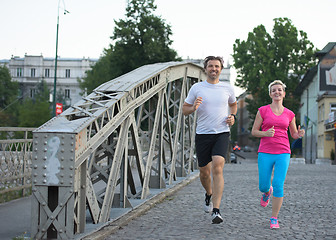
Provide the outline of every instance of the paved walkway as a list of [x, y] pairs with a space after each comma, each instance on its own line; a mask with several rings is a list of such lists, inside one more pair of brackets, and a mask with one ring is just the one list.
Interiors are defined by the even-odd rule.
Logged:
[[211, 224], [210, 214], [206, 214], [202, 209], [202, 203], [204, 192], [200, 186], [199, 178], [172, 195], [167, 197], [163, 202], [158, 204], [143, 215], [129, 222], [118, 230], [106, 237], [101, 236], [99, 231], [94, 235], [99, 239], [176, 239], [299, 239], [336, 239], [336, 192], [336, 165], [311, 165], [291, 164], [286, 180], [284, 202], [279, 217], [280, 229], [274, 230], [269, 230], [269, 219], [271, 215], [271, 204], [266, 208], [262, 208], [259, 204], [261, 195], [258, 190], [257, 165], [253, 164], [231, 165], [227, 164], [224, 169], [225, 187], [221, 207], [221, 212], [225, 222], [217, 225]]
[[[85, 239], [103, 239], [107, 240], [118, 239], [124, 240], [131, 239], [230, 239], [247, 239], [336, 239], [336, 165], [315, 165], [291, 164], [288, 173], [285, 185], [285, 199], [279, 216], [280, 230], [269, 230], [269, 220], [271, 213], [271, 204], [266, 208], [260, 207], [259, 203], [261, 195], [258, 190], [258, 177], [257, 164], [252, 164], [226, 164], [224, 169], [225, 187], [221, 207], [221, 212], [224, 219], [224, 223], [217, 225], [211, 224], [211, 216], [203, 211], [203, 205], [204, 192], [200, 185], [199, 178], [194, 175], [171, 189], [167, 189], [161, 197], [155, 197], [142, 206], [132, 211], [116, 221], [110, 223], [96, 232], [86, 235]], [[30, 221], [30, 198], [25, 198], [0, 205], [0, 239], [11, 239], [24, 233], [29, 235]], [[17, 214], [8, 214], [9, 209], [15, 209]], [[190, 183], [183, 187], [186, 182]], [[172, 189], [179, 189], [177, 192]]]

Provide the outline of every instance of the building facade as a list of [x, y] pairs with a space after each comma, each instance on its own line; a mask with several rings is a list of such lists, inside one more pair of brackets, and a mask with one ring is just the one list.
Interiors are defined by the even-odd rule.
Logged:
[[316, 55], [319, 60], [318, 64], [307, 71], [297, 88], [295, 93], [300, 94], [301, 98], [300, 102], [301, 124], [306, 128], [306, 135], [303, 139], [302, 149], [303, 155], [307, 163], [319, 163], [325, 161], [330, 161], [330, 152], [335, 150], [335, 136], [334, 138], [335, 127], [333, 124], [334, 120], [330, 117], [336, 110], [336, 100], [335, 96], [336, 90], [336, 74], [334, 70], [336, 62], [336, 42], [330, 42], [320, 51]]
[[322, 160], [327, 159], [331, 159], [335, 164], [335, 145], [336, 123], [336, 92], [326, 92], [318, 98], [318, 129], [317, 159]]
[[249, 116], [249, 113], [247, 109], [247, 104], [246, 99], [252, 99], [252, 95], [245, 92], [244, 91], [237, 99], [237, 141], [239, 146], [244, 147], [246, 146], [251, 148], [255, 150], [258, 148], [259, 144], [259, 139], [257, 138], [253, 138], [251, 134], [250, 128], [253, 123]]
[[[26, 55], [23, 57], [13, 57], [9, 60], [1, 60], [0, 64], [5, 66], [9, 69], [13, 81], [18, 82], [20, 86], [22, 97], [25, 98], [29, 97], [33, 98], [36, 92], [38, 84], [43, 80], [47, 83], [48, 88], [53, 94], [55, 75], [55, 58], [44, 58], [42, 55], [38, 56]], [[57, 58], [57, 67], [56, 88], [57, 94], [63, 96], [65, 100], [65, 104], [69, 106], [80, 100], [82, 92], [79, 86], [78, 79], [82, 80], [86, 75], [86, 71], [90, 70], [94, 64], [98, 61], [97, 59], [83, 58], [82, 59], [76, 58]]]

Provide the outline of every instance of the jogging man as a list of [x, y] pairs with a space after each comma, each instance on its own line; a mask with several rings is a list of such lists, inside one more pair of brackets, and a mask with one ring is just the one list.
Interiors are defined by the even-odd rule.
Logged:
[[223, 170], [230, 137], [230, 128], [234, 123], [236, 119], [237, 105], [233, 87], [228, 83], [219, 81], [219, 77], [223, 67], [223, 60], [221, 57], [207, 56], [204, 61], [204, 69], [207, 75], [207, 81], [197, 83], [192, 86], [189, 92], [182, 109], [184, 115], [188, 115], [196, 111], [197, 117], [197, 121], [195, 143], [199, 169], [200, 169], [200, 181], [205, 190], [205, 203], [204, 208], [205, 212], [212, 212], [212, 223], [216, 224], [224, 222], [219, 210], [224, 187], [224, 183]]

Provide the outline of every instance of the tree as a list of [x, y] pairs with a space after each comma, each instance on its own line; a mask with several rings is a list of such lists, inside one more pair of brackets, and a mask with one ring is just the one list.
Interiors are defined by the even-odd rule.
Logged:
[[18, 97], [18, 83], [12, 81], [9, 70], [6, 66], [0, 66], [0, 116], [0, 120], [1, 126], [13, 126], [15, 122], [14, 106], [13, 104], [17, 101]]
[[34, 98], [28, 98], [24, 100], [22, 104], [19, 105], [18, 110], [18, 127], [39, 127], [51, 118], [51, 110], [49, 100], [49, 91], [47, 85], [45, 81], [41, 81], [37, 86], [37, 90]]
[[253, 99], [246, 99], [248, 104], [247, 108], [251, 119], [254, 119], [258, 108], [263, 105], [270, 103], [270, 99], [268, 91], [268, 84], [274, 80], [279, 79], [283, 81], [287, 86], [286, 91], [286, 97], [283, 105], [297, 113], [299, 106], [299, 96], [295, 96], [293, 93], [305, 72], [311, 67], [316, 64], [314, 56], [314, 45], [307, 38], [307, 34], [302, 31], [298, 31], [289, 18], [274, 18], [273, 35], [268, 34], [264, 26], [260, 25], [255, 28], [248, 34], [248, 38], [245, 42], [237, 39], [233, 47], [234, 53], [233, 52], [234, 66], [237, 71], [236, 85], [244, 89], [250, 94], [252, 94]]
[[172, 33], [170, 25], [166, 24], [164, 20], [152, 13], [156, 10], [156, 6], [153, 0], [130, 0], [126, 9], [126, 16], [125, 20], [115, 21], [116, 26], [111, 37], [113, 43], [108, 48], [104, 50], [103, 55], [93, 67], [90, 71], [87, 72], [87, 77], [82, 81], [80, 81], [80, 87], [90, 92], [96, 87], [105, 82], [115, 78], [143, 65], [160, 62], [177, 61], [181, 60], [177, 55], [176, 51], [170, 48], [172, 41], [170, 37]]

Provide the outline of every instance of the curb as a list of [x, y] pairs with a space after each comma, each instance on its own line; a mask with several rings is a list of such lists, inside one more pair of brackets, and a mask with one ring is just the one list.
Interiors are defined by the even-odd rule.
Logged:
[[110, 222], [107, 222], [104, 226], [89, 233], [81, 238], [79, 239], [86, 240], [102, 240], [106, 238], [127, 224], [134, 219], [144, 214], [153, 207], [157, 204], [161, 202], [167, 197], [173, 194], [199, 177], [199, 174], [193, 174], [183, 180], [172, 187], [154, 196], [147, 201], [140, 205], [134, 208], [129, 212], [118, 218]]

